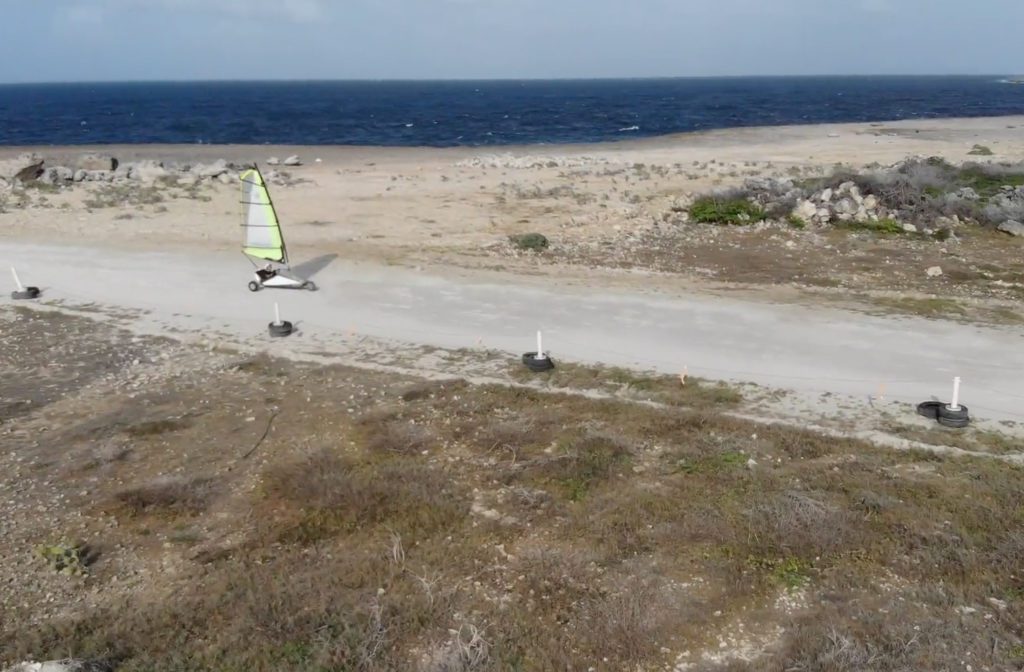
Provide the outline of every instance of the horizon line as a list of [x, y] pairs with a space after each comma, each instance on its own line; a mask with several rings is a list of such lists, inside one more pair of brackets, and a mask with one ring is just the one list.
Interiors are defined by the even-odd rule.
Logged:
[[18, 81], [0, 81], [0, 86], [87, 85], [135, 84], [226, 84], [263, 83], [271, 84], [290, 83], [465, 83], [514, 82], [603, 82], [732, 79], [802, 79], [825, 78], [939, 78], [950, 77], [981, 78], [996, 77], [1011, 78], [1024, 76], [998, 73], [966, 74], [962, 73], [846, 74], [821, 74], [772, 75], [760, 74], [726, 75], [623, 76], [619, 77], [506, 77], [480, 78], [474, 77], [454, 78], [273, 78], [265, 79], [243, 78], [157, 79], [56, 80]]

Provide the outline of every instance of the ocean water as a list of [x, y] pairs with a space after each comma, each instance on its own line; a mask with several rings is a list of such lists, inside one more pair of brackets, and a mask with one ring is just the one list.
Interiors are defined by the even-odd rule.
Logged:
[[455, 146], [596, 142], [729, 127], [1024, 114], [1024, 86], [1011, 84], [1004, 76], [982, 77], [832, 77], [537, 81], [136, 83], [15, 85], [0, 86], [0, 145], [146, 143]]

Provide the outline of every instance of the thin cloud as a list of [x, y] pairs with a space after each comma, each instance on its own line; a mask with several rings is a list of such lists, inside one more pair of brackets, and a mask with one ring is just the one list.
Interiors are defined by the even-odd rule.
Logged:
[[327, 0], [80, 0], [65, 5], [64, 20], [74, 23], [90, 22], [95, 24], [108, 20], [121, 12], [146, 10], [185, 11], [242, 18], [284, 20], [296, 23], [308, 23], [323, 19], [327, 14]]

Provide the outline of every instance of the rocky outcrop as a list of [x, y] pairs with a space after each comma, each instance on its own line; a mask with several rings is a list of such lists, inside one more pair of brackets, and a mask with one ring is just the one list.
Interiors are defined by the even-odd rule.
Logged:
[[14, 159], [0, 161], [0, 178], [10, 183], [15, 182], [27, 182], [34, 181], [44, 173], [44, 159], [39, 154], [32, 154], [23, 154]]
[[805, 198], [799, 198], [791, 214], [809, 224], [825, 225], [835, 221], [846, 222], [852, 221], [859, 222], [877, 221], [892, 215], [883, 208], [880, 208], [878, 198], [873, 195], [863, 195], [859, 187], [854, 182], [845, 182], [834, 188], [826, 188]]
[[113, 157], [97, 154], [85, 154], [78, 157], [75, 166], [79, 169], [90, 171], [116, 171], [119, 165], [119, 160]]
[[296, 155], [287, 157], [283, 162], [285, 166], [294, 167], [301, 166], [302, 164], [300, 158]]

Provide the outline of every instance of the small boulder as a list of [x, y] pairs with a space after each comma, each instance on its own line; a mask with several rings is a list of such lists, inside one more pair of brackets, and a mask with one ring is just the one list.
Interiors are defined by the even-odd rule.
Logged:
[[933, 278], [935, 277], [939, 277], [943, 275], [943, 270], [938, 266], [934, 266], [926, 269], [926, 275]]
[[979, 194], [973, 189], [969, 187], [963, 187], [952, 194], [957, 198], [961, 200], [976, 201], [980, 199]]
[[66, 184], [73, 181], [74, 173], [70, 168], [60, 166], [45, 169], [43, 173], [39, 178], [39, 181], [45, 184], [58, 186]]
[[879, 203], [877, 197], [873, 195], [869, 195], [863, 198], [863, 206], [869, 211], [877, 208]]
[[109, 672], [111, 666], [101, 663], [81, 660], [65, 659], [65, 660], [41, 662], [26, 662], [17, 664], [3, 671], [5, 672]]
[[1013, 236], [1020, 237], [1024, 237], [1024, 224], [1013, 220], [1009, 220], [1004, 222], [998, 226], [998, 230]]
[[267, 165], [273, 166], [277, 166], [280, 165], [280, 161], [281, 160], [276, 157], [271, 157], [266, 161]]
[[918, 233], [918, 228], [913, 224], [907, 223], [903, 223], [902, 226], [904, 232], [909, 233]]
[[303, 165], [300, 159], [297, 155], [294, 155], [289, 157], [284, 160], [284, 165], [292, 167]]
[[148, 183], [156, 181], [157, 179], [168, 175], [169, 173], [162, 163], [154, 160], [144, 160], [129, 165], [129, 178], [133, 180]]
[[841, 215], [852, 215], [856, 213], [858, 209], [857, 205], [851, 198], [843, 198], [835, 204], [834, 208], [837, 213]]
[[225, 173], [229, 170], [226, 160], [221, 159], [211, 164], [197, 164], [192, 167], [191, 172], [201, 178], [209, 179], [216, 178]]
[[794, 215], [806, 221], [810, 220], [816, 215], [818, 210], [813, 202], [806, 200], [800, 200], [793, 212]]
[[85, 181], [94, 182], [108, 182], [112, 181], [114, 177], [114, 173], [112, 171], [96, 170], [91, 171], [86, 171]]
[[87, 171], [83, 169], [79, 169], [74, 172], [73, 181], [76, 182], [82, 182], [86, 180], [87, 176]]
[[819, 198], [822, 203], [826, 203], [830, 201], [833, 195], [833, 191], [830, 187], [821, 192]]
[[235, 180], [234, 176], [231, 173], [228, 172], [220, 174], [217, 178], [220, 183], [227, 185], [234, 184]]
[[119, 165], [119, 160], [113, 157], [97, 154], [84, 154], [79, 157], [76, 163], [76, 167], [88, 171], [116, 171]]

